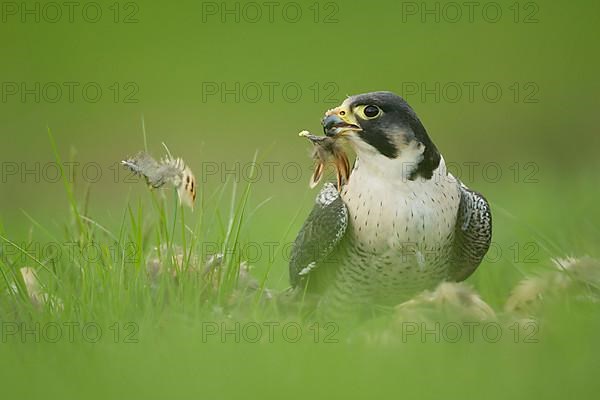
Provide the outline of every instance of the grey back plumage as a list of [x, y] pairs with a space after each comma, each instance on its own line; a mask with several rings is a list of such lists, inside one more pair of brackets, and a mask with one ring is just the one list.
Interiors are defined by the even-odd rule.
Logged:
[[345, 235], [348, 224], [348, 211], [335, 186], [330, 183], [326, 183], [316, 199], [315, 205], [298, 234], [293, 245], [289, 266], [290, 279], [292, 286], [296, 287], [305, 282], [311, 276], [311, 272], [331, 254]]
[[492, 235], [492, 218], [490, 206], [485, 198], [479, 193], [471, 190], [461, 183], [460, 186], [460, 200], [455, 229], [455, 235], [449, 277], [455, 281], [460, 281], [464, 280], [472, 274], [482, 261], [490, 246]]

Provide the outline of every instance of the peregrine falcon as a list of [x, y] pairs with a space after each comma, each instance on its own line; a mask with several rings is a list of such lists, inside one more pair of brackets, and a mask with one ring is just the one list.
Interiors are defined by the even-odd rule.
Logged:
[[394, 305], [406, 300], [420, 291], [433, 288], [442, 281], [462, 281], [475, 271], [489, 248], [492, 234], [492, 222], [489, 204], [482, 195], [469, 189], [447, 171], [445, 161], [414, 111], [404, 99], [390, 92], [375, 92], [349, 97], [338, 107], [326, 112], [322, 125], [328, 137], [349, 145], [357, 155], [350, 177], [339, 186], [327, 182], [317, 196], [314, 207], [297, 236], [292, 249], [289, 267], [291, 285], [300, 292], [316, 294], [319, 308], [327, 310], [327, 315], [338, 315], [371, 310], [373, 305]]

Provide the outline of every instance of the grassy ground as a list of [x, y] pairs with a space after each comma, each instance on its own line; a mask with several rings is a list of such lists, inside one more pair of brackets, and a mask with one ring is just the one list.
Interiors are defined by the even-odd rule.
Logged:
[[[599, 389], [593, 372], [599, 367], [596, 343], [600, 328], [598, 303], [581, 299], [581, 293], [595, 293], [597, 282], [590, 282], [591, 292], [571, 292], [550, 286], [542, 306], [522, 315], [502, 312], [510, 292], [522, 277], [551, 272], [550, 257], [587, 254], [596, 255], [595, 224], [577, 236], [543, 227], [561, 225], [561, 207], [578, 192], [577, 184], [553, 197], [548, 185], [537, 192], [539, 199], [557, 210], [552, 214], [537, 212], [528, 201], [516, 207], [500, 197], [495, 205], [495, 252], [469, 281], [498, 314], [497, 319], [476, 321], [472, 332], [464, 322], [474, 320], [443, 311], [425, 319], [422, 313], [407, 319], [392, 313], [358, 325], [340, 321], [310, 322], [275, 300], [286, 285], [270, 276], [285, 274], [286, 264], [280, 259], [259, 262], [262, 268], [246, 270], [240, 246], [249, 240], [242, 235], [253, 211], [248, 207], [253, 185], [224, 185], [222, 189], [203, 197], [195, 214], [183, 209], [171, 191], [144, 193], [140, 198], [130, 199], [122, 212], [121, 223], [109, 228], [87, 212], [85, 198], [69, 180], [63, 180], [70, 216], [60, 228], [45, 227], [24, 211], [22, 220], [31, 227], [31, 243], [13, 243], [5, 226], [0, 233], [3, 244], [0, 287], [0, 312], [2, 316], [2, 340], [0, 354], [4, 393], [25, 398], [85, 396], [103, 398], [130, 396], [160, 399], [169, 395], [217, 397], [242, 396], [258, 393], [263, 397], [338, 395], [352, 397], [403, 395], [435, 398], [469, 396], [496, 398], [517, 397], [563, 398], [568, 396], [587, 397]], [[206, 270], [205, 261], [209, 255], [205, 242], [220, 244], [212, 250], [226, 254], [222, 261]], [[55, 245], [41, 250], [32, 246], [40, 236]], [[36, 273], [40, 286], [26, 274], [21, 273], [26, 266]], [[63, 161], [50, 134], [56, 160]], [[293, 231], [277, 244], [282, 247]]]

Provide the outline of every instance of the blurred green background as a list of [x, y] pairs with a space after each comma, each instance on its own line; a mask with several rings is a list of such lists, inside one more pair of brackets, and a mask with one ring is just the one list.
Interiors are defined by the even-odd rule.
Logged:
[[[488, 263], [470, 281], [489, 292], [492, 303], [506, 294], [512, 285], [495, 285], [496, 280], [513, 284], [526, 272], [547, 263], [551, 256], [587, 254], [600, 257], [597, 245], [600, 216], [597, 205], [599, 193], [600, 59], [598, 48], [600, 5], [597, 1], [476, 2], [472, 15], [465, 3], [381, 1], [357, 2], [306, 1], [266, 3], [181, 1], [176, 3], [140, 1], [78, 3], [70, 17], [67, 7], [58, 3], [63, 16], [57, 17], [55, 2], [3, 2], [0, 26], [0, 160], [3, 166], [0, 187], [0, 219], [8, 236], [19, 241], [29, 236], [31, 224], [21, 210], [57, 232], [69, 213], [62, 182], [47, 182], [55, 170], [44, 167], [54, 160], [46, 129], [51, 127], [63, 159], [74, 153], [77, 194], [80, 199], [90, 187], [89, 215], [107, 227], [118, 227], [127, 202], [150, 199], [144, 184], [125, 183], [126, 173], [115, 163], [143, 148], [142, 123], [144, 119], [150, 153], [161, 157], [164, 141], [173, 154], [184, 158], [200, 180], [201, 199], [208, 205], [229, 177], [227, 193], [238, 179], [238, 193], [247, 182], [245, 173], [256, 152], [261, 175], [253, 185], [249, 209], [253, 211], [240, 240], [246, 243], [291, 242], [317, 194], [307, 188], [311, 171], [310, 146], [296, 135], [305, 128], [319, 134], [321, 115], [349, 95], [376, 90], [390, 90], [404, 96], [415, 109], [446, 160], [465, 183], [486, 195], [494, 208], [495, 240], [512, 270]], [[278, 254], [269, 278], [270, 286], [284, 289], [288, 283], [285, 256]], [[527, 243], [536, 243], [534, 263], [527, 263], [509, 247], [515, 242], [522, 253]], [[258, 275], [271, 264], [264, 257], [255, 261]], [[229, 200], [218, 206], [228, 211]], [[68, 85], [74, 88], [71, 100]]]
[[[187, 1], [169, 5], [141, 1], [78, 3], [70, 15], [68, 6], [42, 2], [3, 3], [0, 75], [3, 83], [0, 110], [2, 176], [0, 194], [0, 215], [13, 238], [25, 237], [29, 227], [19, 210], [24, 209], [42, 222], [49, 218], [59, 222], [67, 212], [61, 182], [47, 182], [56, 176], [51, 149], [45, 127], [52, 128], [64, 159], [75, 149], [78, 165], [73, 168], [82, 185], [91, 184], [90, 214], [108, 226], [118, 223], [124, 203], [133, 196], [147, 197], [144, 185], [123, 183], [127, 175], [115, 163], [143, 148], [142, 115], [145, 121], [150, 151], [157, 156], [164, 154], [161, 142], [187, 161], [200, 179], [202, 196], [212, 195], [228, 177], [245, 185], [248, 165], [257, 150], [261, 175], [254, 186], [251, 204], [256, 205], [270, 198], [268, 205], [259, 209], [244, 235], [248, 241], [291, 241], [315, 195], [306, 188], [311, 166], [308, 144], [295, 136], [303, 128], [319, 133], [321, 115], [349, 95], [376, 90], [390, 90], [405, 96], [420, 116], [433, 139], [462, 180], [486, 194], [496, 208], [497, 235], [506, 228], [501, 211], [506, 210], [521, 223], [537, 227], [551, 237], [567, 238], [577, 252], [577, 238], [570, 234], [584, 230], [597, 234], [590, 221], [598, 221], [595, 193], [598, 186], [598, 78], [599, 56], [595, 44], [600, 6], [592, 0], [563, 5], [550, 2], [482, 2], [470, 8], [461, 3], [429, 2], [281, 2], [270, 6], [263, 3]], [[547, 224], [549, 212], [563, 224]], [[280, 280], [285, 281], [286, 268], [278, 268]], [[477, 163], [470, 174], [468, 163]]]
[[[199, 176], [202, 195], [211, 194], [227, 178], [245, 183], [248, 164], [258, 150], [261, 175], [253, 188], [252, 205], [271, 199], [253, 218], [270, 223], [252, 223], [245, 237], [258, 241], [290, 241], [312, 203], [306, 183], [310, 172], [309, 145], [295, 136], [302, 128], [320, 132], [319, 121], [325, 110], [341, 102], [346, 95], [376, 90], [391, 90], [407, 97], [449, 163], [457, 164], [459, 177], [488, 196], [492, 204], [510, 212], [518, 220], [577, 242], [569, 233], [594, 228], [587, 225], [598, 213], [595, 209], [598, 180], [598, 70], [600, 57], [595, 47], [600, 6], [593, 1], [570, 4], [513, 2], [478, 3], [471, 9], [459, 3], [383, 2], [284, 2], [269, 6], [262, 3], [180, 2], [171, 5], [140, 1], [131, 3], [81, 3], [72, 10], [63, 5], [58, 18], [56, 3], [3, 3], [0, 75], [2, 79], [0, 159], [4, 164], [0, 194], [1, 217], [13, 237], [23, 237], [29, 228], [18, 209], [25, 209], [41, 222], [50, 217], [59, 222], [66, 210], [61, 182], [48, 182], [57, 172], [45, 163], [53, 161], [45, 127], [52, 128], [64, 158], [75, 148], [79, 183], [91, 183], [91, 215], [108, 225], [116, 223], [132, 189], [135, 196], [145, 196], [144, 186], [122, 183], [127, 175], [114, 163], [142, 148], [142, 115], [146, 124], [150, 151], [158, 156], [164, 153], [160, 143], [165, 141], [173, 153], [184, 158]], [[562, 226], [546, 225], [548, 212], [561, 217]], [[291, 218], [299, 212], [289, 235], [284, 235]], [[470, 175], [467, 163], [480, 163], [474, 167]]]

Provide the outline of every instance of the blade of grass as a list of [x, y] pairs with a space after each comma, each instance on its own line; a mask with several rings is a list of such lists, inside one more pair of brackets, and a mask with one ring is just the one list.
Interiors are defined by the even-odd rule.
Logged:
[[60, 172], [64, 188], [66, 192], [69, 203], [79, 229], [80, 237], [85, 233], [85, 227], [81, 218], [77, 205], [73, 191], [73, 188], [65, 174], [63, 166], [62, 159], [58, 150], [54, 137], [50, 128], [47, 128], [49, 138], [54, 155], [56, 161]]
[[25, 256], [45, 270], [55, 279], [58, 285], [62, 287], [62, 284], [59, 279], [53, 271], [32, 255], [17, 244], [0, 234], [0, 238], [15, 248]]

